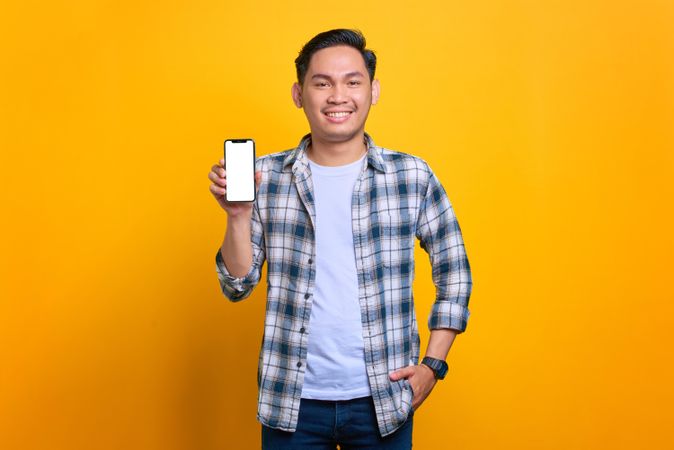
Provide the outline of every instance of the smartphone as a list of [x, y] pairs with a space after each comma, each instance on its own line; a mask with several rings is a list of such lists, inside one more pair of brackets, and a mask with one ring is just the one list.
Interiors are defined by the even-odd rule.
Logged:
[[226, 177], [226, 196], [225, 200], [231, 202], [255, 202], [255, 144], [253, 139], [227, 139], [225, 142], [224, 154]]

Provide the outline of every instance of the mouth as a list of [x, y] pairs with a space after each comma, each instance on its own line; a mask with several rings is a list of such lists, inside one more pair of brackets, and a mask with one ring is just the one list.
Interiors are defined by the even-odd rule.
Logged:
[[324, 116], [332, 123], [342, 123], [346, 121], [353, 113], [353, 111], [340, 111], [336, 112], [323, 112]]

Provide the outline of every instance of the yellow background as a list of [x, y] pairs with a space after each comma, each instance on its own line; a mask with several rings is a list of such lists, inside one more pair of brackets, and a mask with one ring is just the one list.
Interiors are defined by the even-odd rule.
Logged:
[[[462, 227], [475, 282], [468, 331], [458, 337], [449, 355], [450, 373], [416, 414], [414, 442], [417, 449], [672, 449], [672, 371], [674, 134], [674, 4], [670, 1], [443, 1], [414, 6], [398, 1], [338, 2], [140, 1], [48, 2], [32, 1], [4, 3], [0, 15], [1, 113], [0, 447], [4, 449], [123, 449], [202, 450], [259, 447], [259, 425], [256, 421], [256, 363], [262, 331], [264, 286], [243, 303], [230, 304], [219, 291], [213, 259], [224, 235], [225, 217], [208, 191], [207, 171], [221, 157], [224, 138], [255, 137], [259, 155], [294, 147], [309, 129], [302, 111], [292, 105], [290, 94], [296, 53], [315, 33], [340, 26], [360, 28], [379, 57], [377, 75], [382, 85], [381, 102], [372, 109], [366, 129], [378, 145], [416, 154], [429, 162], [447, 189]], [[426, 320], [433, 295], [426, 255], [417, 248], [416, 307], [425, 346]]]

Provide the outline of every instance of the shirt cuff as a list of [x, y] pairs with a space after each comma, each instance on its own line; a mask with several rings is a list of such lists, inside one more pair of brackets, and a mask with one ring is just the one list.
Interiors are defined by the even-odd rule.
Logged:
[[467, 307], [455, 302], [445, 301], [436, 301], [433, 305], [428, 322], [429, 330], [438, 329], [453, 329], [461, 333], [465, 331], [470, 313]]
[[244, 295], [249, 289], [250, 280], [255, 270], [254, 264], [247, 274], [241, 277], [235, 277], [230, 274], [225, 265], [220, 249], [217, 250], [216, 257], [216, 269], [218, 277], [223, 293], [229, 298], [233, 300], [246, 298]]

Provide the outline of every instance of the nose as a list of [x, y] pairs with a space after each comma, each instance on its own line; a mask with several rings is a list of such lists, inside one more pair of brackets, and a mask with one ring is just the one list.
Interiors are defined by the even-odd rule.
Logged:
[[346, 102], [346, 91], [344, 86], [339, 83], [335, 83], [332, 89], [331, 94], [328, 98], [327, 102], [331, 103], [338, 104]]

